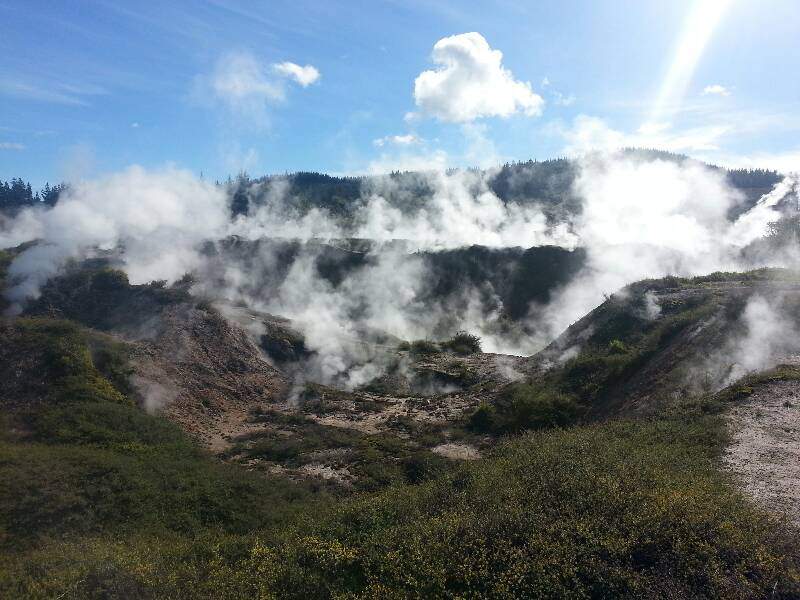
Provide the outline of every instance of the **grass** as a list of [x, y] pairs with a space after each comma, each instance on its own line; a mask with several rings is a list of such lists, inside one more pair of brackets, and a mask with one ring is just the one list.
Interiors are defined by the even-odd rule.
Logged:
[[[728, 439], [720, 411], [764, 381], [800, 378], [797, 368], [785, 367], [744, 379], [725, 392], [672, 406], [669, 414], [650, 420], [579, 424], [582, 410], [611, 396], [618, 384], [694, 324], [719, 308], [713, 293], [662, 306], [661, 318], [646, 322], [631, 311], [641, 299], [635, 292], [630, 299], [607, 302], [582, 353], [551, 372], [539, 388], [523, 383], [508, 387], [495, 404], [481, 405], [469, 423], [474, 430], [501, 433], [536, 430], [508, 438], [479, 461], [457, 467], [398, 434], [370, 435], [264, 409], [251, 416], [273, 429], [242, 441], [237, 451], [245, 458], [264, 458], [292, 466], [302, 465], [317, 452], [344, 448], [361, 492], [333, 502], [296, 483], [257, 475], [218, 462], [196, 449], [179, 429], [163, 419], [141, 413], [126, 390], [127, 348], [62, 320], [38, 319], [0, 323], [0, 401], [4, 409], [0, 430], [0, 479], [13, 485], [0, 486], [0, 596], [35, 598], [313, 598], [370, 597], [797, 598], [800, 594], [797, 554], [784, 529], [746, 501], [717, 466]], [[310, 385], [301, 399], [323, 411], [348, 396]], [[414, 439], [434, 444], [443, 432], [413, 430]], [[417, 425], [399, 419], [395, 427], [409, 432]]]
[[[409, 441], [391, 433], [366, 434], [352, 429], [324, 425], [306, 418], [282, 415], [278, 417], [271, 417], [269, 422], [279, 428], [253, 433], [239, 440], [229, 452], [229, 456], [235, 456], [242, 460], [263, 459], [290, 468], [296, 468], [319, 460], [319, 455], [335, 450], [345, 451], [340, 459], [330, 459], [344, 467], [355, 477], [354, 488], [361, 491], [374, 491], [390, 485], [419, 483], [443, 472], [452, 463], [420, 446], [418, 441]], [[420, 440], [440, 440], [439, 436], [427, 431], [418, 436]]]
[[618, 422], [531, 434], [506, 442], [491, 457], [417, 486], [401, 486], [345, 502], [275, 534], [153, 538], [134, 537], [124, 543], [111, 538], [82, 540], [70, 546], [55, 542], [7, 564], [0, 588], [10, 594], [34, 596], [97, 597], [99, 590], [132, 590], [128, 596], [184, 598], [331, 597], [653, 597], [793, 598], [800, 593], [798, 571], [779, 529], [742, 499], [713, 465], [724, 442], [724, 429], [716, 416], [688, 420], [668, 419], [650, 422]]
[[[20, 319], [2, 329], [4, 369], [25, 374], [21, 379], [33, 381], [31, 389], [6, 389], [0, 397], [7, 408], [0, 438], [0, 479], [15, 485], [0, 487], [0, 546], [6, 548], [30, 547], [52, 537], [92, 535], [118, 536], [147, 531], [164, 534], [210, 529], [237, 532], [281, 522], [312, 497], [305, 488], [283, 480], [266, 479], [219, 463], [199, 450], [178, 427], [160, 417], [144, 414], [113, 382], [126, 370], [123, 351], [103, 336], [87, 332], [68, 322], [45, 319]], [[31, 401], [15, 405], [7, 395], [11, 391], [24, 398], [31, 391]], [[100, 360], [95, 364], [93, 348]]]
[[627, 287], [632, 291], [642, 291], [650, 289], [659, 291], [663, 290], [702, 286], [707, 284], [728, 283], [749, 283], [767, 281], [800, 282], [800, 272], [796, 270], [780, 268], [761, 268], [744, 272], [726, 272], [718, 271], [705, 275], [693, 277], [683, 277], [669, 276], [658, 279], [644, 279]]
[[541, 387], [525, 383], [515, 383], [506, 387], [494, 405], [482, 403], [469, 418], [468, 427], [475, 432], [500, 434], [519, 433], [524, 431], [569, 426], [575, 424], [585, 410], [571, 396], [553, 391], [546, 387]]

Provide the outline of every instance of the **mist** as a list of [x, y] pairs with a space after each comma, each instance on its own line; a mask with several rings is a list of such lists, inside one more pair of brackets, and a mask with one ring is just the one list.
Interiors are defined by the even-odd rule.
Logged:
[[742, 194], [727, 183], [724, 173], [691, 160], [681, 162], [635, 159], [620, 153], [590, 154], [579, 161], [579, 174], [574, 184], [574, 193], [583, 200], [583, 212], [572, 222], [572, 230], [588, 253], [588, 263], [582, 273], [566, 286], [547, 307], [535, 307], [532, 316], [545, 340], [551, 339], [601, 302], [603, 298], [638, 280], [668, 276], [692, 276], [727, 270], [731, 271], [762, 266], [783, 266], [780, 257], [764, 256], [761, 264], [749, 262], [742, 256], [742, 249], [765, 234], [769, 223], [782, 217], [774, 205], [787, 191], [784, 183], [733, 222], [728, 219], [729, 212], [744, 201]]
[[[5, 226], [0, 238], [5, 248], [33, 238], [39, 241], [19, 254], [8, 269], [12, 285], [5, 293], [19, 313], [27, 299], [37, 298], [40, 287], [69, 261], [112, 250], [120, 253], [131, 284], [163, 279], [172, 283], [190, 271], [195, 277], [194, 293], [215, 301], [288, 318], [302, 332], [313, 357], [298, 368], [298, 377], [353, 389], [385, 371], [388, 352], [401, 340], [444, 338], [461, 329], [482, 336], [484, 352], [531, 355], [608, 296], [633, 281], [670, 275], [684, 276], [756, 266], [742, 259], [742, 248], [763, 236], [769, 223], [781, 217], [776, 205], [793, 185], [789, 179], [733, 222], [727, 217], [744, 199], [726, 180], [723, 172], [690, 160], [680, 161], [635, 158], [623, 153], [589, 154], [576, 162], [577, 172], [571, 191], [581, 202], [582, 210], [556, 223], [549, 219], [539, 198], [504, 203], [490, 188], [493, 171], [433, 171], [399, 179], [388, 176], [365, 179], [360, 198], [347, 220], [318, 207], [300, 211], [285, 179], [257, 183], [246, 193], [259, 200], [247, 214], [231, 219], [228, 191], [175, 168], [151, 171], [136, 167], [96, 180], [73, 184], [52, 210], [26, 210]], [[512, 328], [504, 326], [502, 301], [489, 283], [479, 286], [465, 284], [456, 297], [433, 299], [425, 296], [434, 276], [419, 251], [434, 252], [476, 245], [494, 248], [549, 246], [586, 249], [586, 266], [545, 303], [531, 303], [528, 316]], [[317, 261], [334, 247], [347, 258], [346, 237], [370, 240], [369, 251], [358, 256], [359, 268], [343, 269], [340, 281], [332, 282], [321, 275]], [[249, 242], [283, 239], [304, 242], [289, 263], [278, 246], [263, 245], [245, 260], [232, 258], [222, 247], [228, 238]], [[423, 203], [415, 194], [422, 186], [430, 193]], [[647, 309], [657, 317], [657, 304]]]
[[197, 267], [201, 261], [198, 249], [204, 241], [225, 235], [228, 219], [225, 194], [222, 189], [194, 177], [190, 172], [171, 168], [153, 172], [134, 166], [122, 172], [96, 180], [71, 184], [52, 210], [28, 209], [18, 216], [2, 239], [6, 248], [20, 242], [23, 236], [38, 240], [37, 244], [25, 250], [15, 258], [9, 269], [10, 288], [5, 292], [15, 312], [19, 312], [25, 300], [37, 298], [42, 285], [70, 260], [91, 257], [103, 251], [121, 250], [124, 255], [124, 269], [133, 284], [159, 280], [174, 281]]

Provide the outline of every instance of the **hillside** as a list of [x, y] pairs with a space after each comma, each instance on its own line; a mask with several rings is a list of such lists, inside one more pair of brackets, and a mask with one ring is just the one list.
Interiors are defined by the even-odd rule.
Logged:
[[[516, 236], [488, 238], [492, 246], [435, 237], [452, 230], [434, 229], [429, 240], [267, 235], [241, 226], [258, 222], [259, 216], [230, 218], [225, 198], [209, 191], [226, 236], [213, 229], [182, 244], [183, 228], [168, 232], [166, 247], [138, 224], [117, 244], [72, 245], [71, 228], [66, 236], [45, 216], [46, 237], [0, 251], [0, 287], [5, 289], [0, 323], [0, 477], [18, 484], [0, 493], [0, 594], [9, 597], [62, 598], [442, 597], [495, 596], [792, 598], [800, 594], [800, 556], [796, 553], [800, 275], [783, 268], [648, 279], [609, 289], [623, 263], [644, 259], [626, 274], [693, 259], [685, 250], [640, 236], [629, 246], [594, 241], [592, 223], [573, 221], [586, 245], [536, 245], [528, 248], [507, 245]], [[738, 222], [719, 204], [699, 239], [712, 247], [713, 264], [758, 264], [765, 255], [790, 257], [796, 251], [796, 180], [788, 178]], [[439, 206], [454, 220], [461, 192], [489, 199], [487, 215], [539, 227], [527, 214], [505, 212], [479, 181], [471, 192], [459, 184], [452, 203]], [[152, 279], [162, 261], [187, 260], [171, 279]], [[565, 162], [525, 167], [566, 177]], [[770, 174], [750, 173], [740, 183], [763, 183]], [[756, 222], [735, 245], [725, 241]], [[554, 322], [574, 322], [556, 335]], [[575, 319], [577, 306], [596, 307]]]
[[[232, 215], [245, 214], [271, 201], [269, 187], [276, 184], [286, 185], [286, 196], [291, 199], [292, 206], [302, 212], [320, 208], [342, 216], [349, 214], [372, 193], [387, 189], [385, 178], [389, 179], [395, 187], [404, 191], [401, 201], [421, 205], [435, 192], [423, 172], [394, 172], [381, 176], [335, 176], [322, 173], [301, 172], [251, 178], [245, 173], [216, 184], [225, 188], [230, 197]], [[581, 200], [572, 190], [580, 162], [573, 159], [561, 158], [543, 161], [531, 160], [503, 164], [488, 170], [469, 169], [482, 175], [493, 192], [505, 203], [540, 203], [554, 223], [580, 211]], [[32, 207], [53, 207], [68, 189], [67, 184], [47, 185], [36, 193], [29, 183], [16, 178], [9, 181], [0, 181], [0, 218], [16, 214], [22, 209]], [[761, 169], [724, 169], [711, 165], [711, 169], [723, 172], [729, 183], [744, 194], [746, 202], [736, 209], [736, 214], [743, 213], [782, 179], [778, 171]], [[620, 152], [622, 156], [638, 160], [663, 160], [679, 163], [692, 162], [687, 156], [663, 151], [630, 148]]]
[[[285, 186], [285, 194], [293, 207], [303, 213], [319, 207], [339, 216], [349, 215], [373, 193], [385, 193], [390, 190], [401, 190], [392, 201], [403, 210], [422, 205], [434, 195], [435, 191], [425, 172], [394, 172], [381, 176], [352, 176], [338, 177], [322, 173], [301, 172], [252, 178], [245, 173], [224, 183], [233, 197], [232, 210], [234, 214], [245, 214], [274, 200], [269, 191], [274, 185]], [[580, 212], [582, 201], [573, 189], [580, 166], [580, 160], [560, 158], [541, 161], [532, 160], [509, 163], [488, 170], [470, 169], [466, 172], [478, 174], [504, 203], [539, 204], [553, 223], [562, 221], [570, 216]], [[761, 169], [724, 169], [711, 164], [710, 169], [724, 174], [730, 185], [744, 193], [745, 202], [732, 213], [732, 218], [752, 207], [761, 196], [769, 192], [783, 177], [776, 171]], [[684, 155], [655, 150], [632, 148], [619, 151], [622, 158], [641, 161], [663, 160], [679, 164], [697, 162]]]
[[1, 0], [0, 107], [0, 600], [553, 600], [800, 600], [800, 152], [796, 144], [799, 3], [687, 0], [680, 2], [247, 2], [239, 0], [149, 2]]
[[[184, 286], [135, 286], [104, 264], [89, 263], [50, 283], [24, 317], [5, 321], [2, 330], [3, 479], [21, 482], [14, 493], [0, 498], [5, 553], [3, 589], [12, 596], [188, 597], [247, 597], [275, 594], [287, 597], [394, 594], [431, 596], [454, 590], [498, 594], [567, 589], [579, 596], [676, 596], [794, 597], [800, 582], [788, 532], [775, 523], [793, 502], [791, 457], [799, 451], [793, 400], [760, 404], [778, 388], [785, 399], [798, 395], [794, 366], [728, 386], [733, 367], [730, 351], [751, 334], [746, 316], [755, 297], [781, 298], [780, 313], [797, 322], [798, 280], [792, 272], [773, 271], [642, 281], [612, 296], [537, 355], [528, 358], [483, 354], [470, 338], [375, 344], [397, 367], [362, 387], [345, 391], [314, 383], [292, 384], [293, 366], [306, 350], [286, 319], [193, 298]], [[796, 360], [795, 338], [773, 346], [762, 367]], [[765, 409], [770, 417], [758, 424], [767, 434], [752, 435], [752, 421]], [[276, 362], [275, 347], [294, 349]], [[730, 360], [711, 360], [720, 348]], [[734, 472], [736, 486], [719, 468]]]

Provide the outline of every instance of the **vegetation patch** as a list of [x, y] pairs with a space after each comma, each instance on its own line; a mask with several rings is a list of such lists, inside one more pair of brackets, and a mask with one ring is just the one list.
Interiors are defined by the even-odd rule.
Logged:
[[26, 306], [26, 314], [54, 316], [70, 319], [88, 326], [104, 330], [145, 320], [160, 312], [164, 306], [189, 301], [188, 285], [179, 283], [167, 288], [162, 280], [143, 285], [131, 285], [125, 273], [109, 266], [107, 260], [95, 259], [79, 263], [69, 262], [62, 275], [52, 278], [42, 287], [40, 297]]
[[442, 351], [439, 345], [435, 342], [429, 340], [419, 339], [421, 340], [416, 340], [410, 343], [410, 354], [418, 356], [423, 356], [438, 353]]
[[637, 295], [621, 299], [611, 298], [597, 310], [596, 327], [582, 347], [578, 355], [567, 360], [562, 366], [551, 370], [544, 379], [543, 385], [572, 396], [585, 406], [597, 406], [609, 398], [617, 388], [667, 347], [676, 337], [706, 320], [721, 307], [714, 294], [706, 293], [685, 298], [679, 302], [661, 307], [661, 314], [656, 318], [648, 318], [643, 309], [646, 290], [640, 290]]
[[540, 387], [527, 383], [517, 383], [507, 386], [494, 405], [482, 403], [469, 418], [468, 425], [471, 430], [482, 433], [503, 434], [557, 427], [565, 427], [575, 424], [585, 410], [572, 397], [545, 387]]
[[[0, 486], [0, 548], [27, 548], [51, 537], [86, 535], [115, 536], [154, 531], [161, 535], [207, 529], [237, 532], [279, 523], [312, 498], [304, 487], [280, 479], [269, 479], [220, 464], [198, 449], [177, 426], [162, 418], [145, 414], [113, 383], [127, 368], [118, 346], [69, 322], [45, 319], [19, 319], [1, 329], [3, 368], [19, 373], [25, 389], [6, 386], [0, 393], [6, 412], [0, 437], [0, 478], [14, 486]], [[14, 403], [10, 393], [38, 399], [27, 403]]]
[[[443, 472], [451, 463], [421, 446], [420, 439], [408, 440], [391, 433], [366, 434], [352, 429], [324, 425], [311, 420], [294, 422], [281, 418], [280, 427], [251, 434], [240, 439], [229, 452], [229, 456], [235, 456], [244, 461], [263, 459], [290, 468], [295, 468], [321, 460], [338, 468], [346, 468], [355, 477], [354, 488], [361, 491], [377, 490], [393, 484], [418, 483]], [[432, 430], [419, 438], [434, 445], [443, 439]], [[402, 429], [402, 425], [414, 426], [404, 422], [396, 427]]]
[[696, 419], [612, 423], [536, 433], [505, 443], [492, 456], [420, 485], [395, 487], [346, 502], [276, 534], [209, 536], [88, 540], [67, 546], [55, 542], [4, 566], [0, 589], [14, 597], [38, 591], [41, 596], [91, 597], [103, 589], [131, 589], [138, 596], [182, 598], [315, 597], [571, 597], [672, 598], [676, 597], [793, 598], [800, 592], [797, 562], [780, 529], [747, 503], [714, 467], [724, 429], [717, 416]]
[[441, 343], [442, 349], [447, 350], [459, 355], [467, 355], [481, 352], [481, 341], [479, 336], [473, 335], [465, 331], [458, 331], [453, 337], [446, 341]]

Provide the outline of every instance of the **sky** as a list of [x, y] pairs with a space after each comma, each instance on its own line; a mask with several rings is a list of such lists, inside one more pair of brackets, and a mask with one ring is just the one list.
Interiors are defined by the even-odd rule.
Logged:
[[282, 1], [175, 0], [168, 2], [0, 0], [0, 180], [21, 177], [37, 186], [113, 173], [134, 164], [149, 168], [175, 166], [212, 180], [245, 171], [254, 176], [303, 170], [348, 174], [454, 166], [490, 166], [513, 160], [544, 159], [621, 146], [659, 147], [727, 166], [769, 166], [783, 171], [800, 170], [800, 94], [798, 29], [800, 8], [796, 0], [545, 0], [535, 2], [424, 0]]

